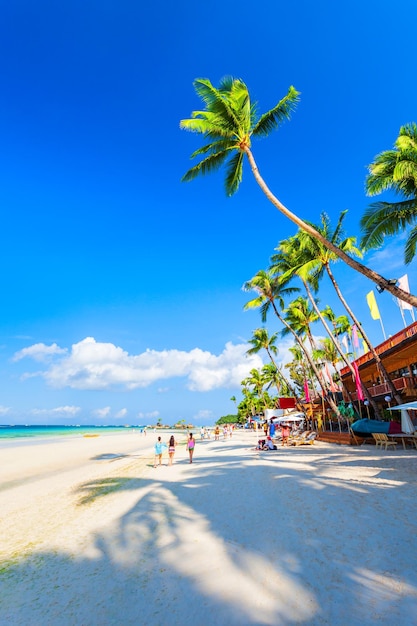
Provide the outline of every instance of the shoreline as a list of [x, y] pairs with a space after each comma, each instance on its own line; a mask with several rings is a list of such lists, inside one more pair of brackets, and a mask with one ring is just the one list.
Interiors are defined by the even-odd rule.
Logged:
[[237, 431], [230, 440], [197, 440], [193, 465], [189, 464], [185, 445], [186, 433], [177, 447], [172, 468], [165, 453], [163, 467], [153, 468], [153, 446], [159, 431], [144, 436], [128, 434], [93, 438], [64, 439], [58, 447], [49, 442], [33, 448], [29, 456], [27, 447], [0, 449], [0, 531], [2, 535], [0, 577], [0, 622], [18, 626], [51, 624], [55, 626], [160, 625], [232, 625], [329, 624], [333, 626], [412, 623], [417, 609], [416, 530], [417, 450], [390, 451], [325, 444], [255, 452], [256, 434]]

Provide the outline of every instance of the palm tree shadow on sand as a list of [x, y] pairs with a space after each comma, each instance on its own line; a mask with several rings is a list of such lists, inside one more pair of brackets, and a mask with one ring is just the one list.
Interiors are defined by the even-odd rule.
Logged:
[[[201, 467], [195, 466], [177, 482], [170, 482], [168, 468], [152, 478], [109, 477], [101, 481], [90, 481], [79, 486], [80, 503], [90, 505], [99, 497], [103, 503], [108, 495], [131, 494], [133, 503], [121, 516], [109, 519], [85, 546], [83, 555], [41, 552], [9, 565], [1, 574], [2, 604], [0, 610], [0, 623], [26, 623], [30, 614], [30, 624], [52, 623], [58, 626], [72, 624], [165, 624], [183, 624], [185, 617], [196, 624], [289, 624], [293, 623], [372, 624], [377, 615], [380, 623], [391, 624], [390, 609], [404, 623], [409, 623], [416, 608], [417, 576], [402, 581], [393, 594], [392, 578], [386, 573], [395, 562], [396, 550], [383, 555], [364, 553], [358, 561], [338, 537], [322, 527], [327, 521], [317, 501], [324, 507], [337, 497], [346, 497], [351, 507], [362, 506], [364, 496], [371, 499], [384, 497], [396, 474], [381, 468], [381, 459], [375, 459], [375, 469], [381, 483], [346, 486], [346, 482], [329, 476], [327, 467], [320, 473], [320, 455], [314, 450], [293, 450], [312, 469], [308, 473], [287, 462], [281, 464], [278, 455], [236, 462], [236, 456], [222, 456], [221, 461], [200, 457]], [[361, 517], [346, 516], [341, 522], [346, 539], [357, 530]], [[340, 454], [339, 466], [346, 472], [349, 468]], [[333, 555], [333, 565], [328, 562], [329, 546]], [[245, 498], [241, 488], [242, 483], [250, 497]], [[344, 603], [337, 602], [342, 589]], [[372, 598], [372, 621], [369, 603]]]

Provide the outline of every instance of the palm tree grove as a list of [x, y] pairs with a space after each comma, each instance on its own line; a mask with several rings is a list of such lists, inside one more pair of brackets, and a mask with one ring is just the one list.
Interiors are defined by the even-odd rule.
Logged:
[[[410, 264], [416, 255], [417, 237], [417, 124], [409, 123], [401, 127], [393, 147], [378, 154], [369, 166], [365, 184], [366, 195], [374, 197], [389, 191], [395, 200], [371, 202], [360, 220], [360, 238], [345, 233], [344, 224], [347, 211], [342, 211], [334, 225], [326, 213], [318, 214], [315, 220], [305, 220], [284, 206], [261, 175], [255, 159], [252, 144], [256, 138], [266, 138], [293, 114], [300, 100], [300, 93], [292, 86], [273, 108], [259, 115], [257, 104], [251, 100], [248, 88], [241, 79], [227, 76], [216, 87], [207, 79], [199, 78], [194, 81], [195, 92], [204, 106], [180, 122], [180, 128], [201, 135], [201, 145], [190, 155], [195, 164], [182, 176], [185, 183], [223, 168], [226, 195], [233, 196], [242, 184], [244, 161], [248, 162], [256, 183], [273, 206], [297, 228], [293, 235], [277, 243], [276, 248], [270, 251], [269, 268], [254, 268], [254, 276], [248, 277], [242, 288], [249, 295], [244, 310], [259, 310], [261, 324], [248, 339], [248, 355], [261, 353], [268, 362], [260, 370], [252, 369], [248, 377], [241, 381], [241, 400], [233, 398], [237, 411], [236, 421], [244, 423], [255, 416], [264, 415], [266, 409], [279, 408], [280, 398], [294, 398], [294, 408], [305, 412], [313, 420], [317, 415], [328, 427], [348, 430], [353, 421], [366, 417], [385, 421], [391, 417], [371, 388], [362, 381], [356, 360], [359, 342], [379, 373], [375, 384], [382, 384], [391, 405], [401, 405], [404, 400], [393, 377], [368, 335], [351, 299], [347, 297], [335, 274], [334, 266], [340, 262], [369, 279], [370, 288], [388, 292], [410, 309], [417, 306], [417, 298], [395, 280], [388, 279], [361, 262], [364, 253], [382, 246], [389, 238], [399, 234], [404, 234], [404, 263]], [[320, 302], [320, 288], [324, 280], [330, 285], [342, 314], [338, 316], [329, 304]], [[279, 364], [280, 339], [291, 338], [292, 344], [285, 366]]]

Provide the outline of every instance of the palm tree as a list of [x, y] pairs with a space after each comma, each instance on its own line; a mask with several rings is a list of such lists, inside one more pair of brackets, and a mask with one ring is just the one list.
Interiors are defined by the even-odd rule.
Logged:
[[[339, 260], [327, 248], [307, 234], [300, 230], [295, 236], [281, 242], [278, 247], [278, 253], [271, 258], [274, 265], [271, 269], [282, 274], [281, 280], [286, 281], [290, 280], [293, 275], [297, 275], [301, 279], [316, 315], [324, 327], [334, 347], [350, 371], [353, 379], [356, 383], [356, 374], [353, 366], [345, 355], [339, 342], [330, 329], [324, 316], [321, 312], [311, 291], [310, 286], [317, 292], [319, 281], [325, 270], [325, 264], [329, 265], [331, 259]], [[322, 213], [322, 228], [330, 240], [337, 241], [341, 248], [348, 248], [356, 253], [360, 254], [354, 246], [355, 238], [350, 238], [340, 241], [342, 222], [347, 211], [341, 213], [335, 232], [331, 232], [329, 218]], [[373, 398], [361, 380], [361, 387], [366, 398], [370, 403], [376, 415], [379, 416], [378, 408]]]
[[[312, 351], [317, 348], [311, 329], [311, 324], [314, 324], [319, 318], [314, 309], [310, 307], [307, 299], [301, 296], [299, 296], [288, 305], [285, 312], [285, 319], [290, 327], [300, 336], [307, 336]], [[283, 337], [284, 336], [288, 335], [290, 331], [286, 327], [282, 332]]]
[[262, 368], [262, 372], [268, 390], [273, 383], [277, 389], [278, 397], [281, 393], [282, 385], [284, 379], [284, 383], [287, 388], [287, 384], [279, 368], [273, 363], [266, 363]]
[[[296, 342], [304, 353], [305, 357], [318, 380], [324, 395], [327, 395], [328, 390], [322, 379], [318, 370], [313, 361], [312, 357], [295, 330], [289, 324], [277, 308], [277, 303], [282, 311], [285, 307], [284, 297], [298, 291], [298, 289], [282, 285], [270, 270], [267, 271], [261, 270], [249, 281], [244, 284], [243, 291], [255, 291], [258, 296], [244, 305], [244, 310], [256, 308], [260, 308], [262, 322], [265, 322], [268, 312], [271, 307], [277, 317], [291, 335], [292, 334]], [[339, 411], [335, 403], [329, 397], [329, 403], [333, 411], [338, 415]]]
[[321, 339], [318, 347], [317, 352], [322, 360], [326, 363], [331, 364], [337, 374], [337, 364], [343, 360], [339, 352], [336, 348], [330, 337], [326, 337]]
[[253, 331], [253, 337], [247, 342], [253, 346], [247, 350], [246, 354], [250, 355], [257, 354], [263, 349], [265, 349], [267, 353], [272, 364], [277, 368], [277, 366], [273, 356], [278, 354], [278, 349], [276, 345], [278, 333], [274, 333], [273, 335], [269, 335], [267, 330], [264, 328], [258, 328]]
[[259, 399], [263, 399], [263, 389], [265, 385], [265, 380], [263, 375], [260, 371], [255, 368], [249, 371], [250, 376], [245, 379], [246, 384], [254, 388]]
[[293, 356], [293, 360], [284, 366], [289, 370], [291, 378], [298, 387], [301, 393], [305, 393], [305, 384], [310, 382], [314, 375], [313, 370], [306, 365], [304, 352], [298, 344], [294, 344], [289, 350]]
[[360, 223], [364, 233], [360, 244], [367, 249], [378, 247], [382, 245], [385, 237], [397, 234], [405, 230], [407, 226], [414, 225], [408, 235], [405, 247], [405, 263], [409, 264], [416, 254], [417, 238], [417, 177], [417, 123], [411, 123], [401, 127], [393, 149], [384, 151], [375, 157], [374, 162], [369, 165], [369, 174], [366, 180], [366, 191], [369, 196], [378, 195], [390, 189], [404, 198], [400, 201], [394, 202], [379, 202], [371, 204], [366, 210]]
[[[331, 269], [331, 263], [339, 260], [326, 246], [301, 230], [287, 242], [283, 242], [282, 246], [288, 250], [292, 241], [296, 241], [300, 249], [297, 254], [300, 258], [297, 265], [290, 270], [308, 280], [312, 275], [317, 283], [326, 272], [340, 300], [348, 314], [356, 325], [385, 380], [388, 385], [391, 395], [399, 405], [402, 401], [381, 359], [356, 316], [344, 297]], [[321, 225], [315, 227], [324, 233], [326, 237], [333, 241], [339, 246], [356, 254], [360, 254], [355, 245], [355, 237], [342, 239], [343, 234], [342, 227], [346, 211], [340, 214], [336, 228], [332, 232], [330, 221], [326, 214], [321, 214]], [[374, 410], [378, 413], [377, 406], [364, 385], [361, 386]], [[280, 260], [282, 255], [278, 254], [276, 258]], [[274, 262], [274, 255], [271, 262]], [[291, 274], [287, 272], [287, 277]], [[350, 362], [348, 366], [351, 369]]]
[[278, 210], [299, 227], [328, 247], [348, 265], [397, 297], [417, 307], [417, 298], [392, 284], [385, 278], [358, 262], [325, 238], [310, 224], [304, 221], [285, 207], [271, 191], [260, 174], [251, 149], [251, 137], [266, 137], [284, 121], [289, 119], [299, 100], [299, 94], [292, 85], [286, 95], [270, 110], [258, 117], [255, 103], [251, 102], [248, 88], [242, 80], [231, 77], [226, 77], [221, 80], [219, 88], [214, 87], [208, 79], [199, 78], [194, 81], [195, 90], [205, 105], [205, 110], [194, 111], [191, 118], [180, 120], [180, 128], [200, 134], [210, 142], [195, 151], [190, 158], [201, 157], [199, 163], [187, 171], [181, 180], [190, 181], [199, 175], [205, 175], [218, 169], [225, 164], [227, 168], [225, 182], [227, 195], [233, 195], [238, 189], [242, 179], [244, 155], [248, 160], [256, 181], [266, 196]]

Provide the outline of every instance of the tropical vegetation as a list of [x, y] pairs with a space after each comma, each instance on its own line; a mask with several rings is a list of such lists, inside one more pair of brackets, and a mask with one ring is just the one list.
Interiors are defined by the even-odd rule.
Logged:
[[408, 226], [412, 226], [407, 235], [404, 252], [404, 259], [406, 264], [410, 263], [416, 255], [417, 237], [417, 123], [411, 123], [401, 127], [393, 149], [381, 152], [369, 166], [369, 174], [366, 180], [366, 191], [369, 196], [375, 196], [387, 191], [393, 191], [401, 200], [389, 202], [383, 201], [372, 203], [365, 212], [361, 220], [361, 226], [363, 233], [361, 244], [366, 249], [380, 247], [383, 243], [385, 238], [403, 232]]
[[[370, 196], [390, 190], [402, 196], [399, 202], [379, 202], [370, 206], [361, 220], [363, 232], [359, 248], [355, 236], [345, 236], [343, 227], [346, 211], [342, 211], [334, 229], [327, 214], [322, 213], [318, 224], [302, 219], [284, 206], [272, 192], [261, 176], [252, 151], [252, 139], [266, 137], [290, 118], [299, 100], [299, 93], [292, 85], [285, 96], [269, 111], [260, 115], [243, 80], [226, 76], [216, 89], [208, 79], [194, 80], [195, 89], [205, 108], [193, 112], [190, 118], [181, 120], [181, 128], [201, 135], [205, 141], [190, 157], [199, 161], [183, 175], [183, 181], [189, 181], [225, 166], [225, 191], [230, 196], [236, 193], [242, 181], [244, 159], [247, 158], [256, 182], [275, 207], [298, 227], [297, 234], [278, 243], [267, 269], [259, 271], [243, 285], [243, 290], [254, 295], [244, 306], [244, 310], [259, 309], [262, 323], [266, 324], [270, 312], [280, 327], [271, 333], [265, 326], [255, 329], [248, 341], [248, 355], [264, 352], [270, 361], [260, 369], [253, 369], [241, 383], [242, 398], [240, 402], [233, 396], [237, 411], [233, 421], [242, 422], [278, 405], [280, 396], [293, 396], [299, 405], [311, 393], [326, 400], [338, 420], [347, 415], [345, 403], [340, 403], [341, 382], [338, 370], [340, 364], [348, 367], [354, 380], [376, 415], [380, 416], [379, 409], [350, 362], [355, 349], [354, 335], [362, 340], [365, 348], [371, 352], [381, 374], [388, 385], [393, 401], [399, 403], [401, 399], [383, 364], [335, 277], [332, 265], [340, 260], [377, 284], [380, 291], [385, 290], [416, 307], [417, 297], [401, 289], [362, 263], [363, 250], [381, 245], [385, 237], [400, 232], [411, 225], [405, 248], [405, 259], [408, 264], [415, 257], [417, 242], [417, 205], [416, 194], [417, 172], [417, 124], [409, 124], [401, 128], [394, 149], [381, 153], [369, 167], [366, 189]], [[337, 315], [327, 303], [323, 308], [317, 298], [321, 283], [326, 276], [344, 309], [344, 315]], [[289, 349], [294, 359], [286, 364], [286, 373], [277, 363], [280, 339], [287, 336], [295, 341]], [[318, 323], [326, 336], [317, 338], [316, 331]]]
[[194, 81], [195, 91], [203, 102], [205, 109], [193, 111], [190, 118], [180, 120], [180, 128], [199, 134], [209, 142], [192, 152], [191, 159], [200, 158], [199, 162], [188, 170], [181, 180], [188, 182], [200, 175], [205, 175], [217, 170], [222, 166], [226, 166], [225, 187], [227, 195], [233, 195], [239, 188], [243, 175], [243, 160], [246, 155], [256, 181], [266, 196], [278, 210], [298, 227], [319, 241], [352, 268], [364, 275], [382, 288], [412, 305], [417, 307], [417, 297], [402, 290], [390, 281], [358, 261], [325, 237], [311, 225], [292, 212], [274, 195], [261, 176], [252, 151], [252, 138], [265, 138], [284, 122], [289, 119], [299, 100], [299, 93], [292, 85], [286, 94], [270, 111], [258, 116], [256, 104], [252, 102], [247, 86], [242, 80], [228, 76], [222, 79], [218, 88], [214, 87], [209, 79], [199, 78]]

